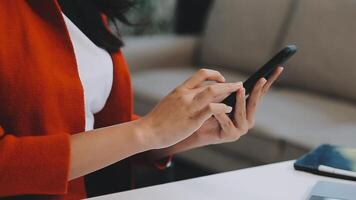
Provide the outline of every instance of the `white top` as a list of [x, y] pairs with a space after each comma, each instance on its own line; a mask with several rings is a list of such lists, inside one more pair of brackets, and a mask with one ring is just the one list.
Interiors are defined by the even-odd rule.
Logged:
[[78, 69], [84, 92], [85, 126], [85, 131], [92, 130], [94, 126], [94, 114], [95, 114], [102, 110], [110, 93], [113, 80], [113, 64], [112, 59], [109, 53], [103, 49], [95, 45], [73, 22], [63, 14], [64, 20], [72, 42], [76, 59]]
[[136, 200], [144, 199], [167, 200], [195, 200], [199, 199], [210, 200], [296, 200], [306, 200], [313, 186], [319, 181], [328, 181], [352, 184], [356, 187], [356, 182], [315, 175], [308, 173], [294, 170], [293, 165], [293, 161], [279, 163], [223, 173], [187, 180], [181, 181], [149, 187], [93, 198], [93, 200]]

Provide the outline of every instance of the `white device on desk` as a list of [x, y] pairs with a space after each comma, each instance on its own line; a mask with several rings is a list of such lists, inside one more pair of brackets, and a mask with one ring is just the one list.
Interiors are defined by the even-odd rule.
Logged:
[[330, 173], [331, 174], [335, 174], [351, 177], [356, 178], [356, 172], [351, 171], [347, 170], [340, 169], [336, 168], [323, 165], [319, 165], [318, 170], [322, 172]]
[[355, 185], [340, 183], [334, 182], [320, 181], [315, 184], [309, 196], [308, 200], [356, 200], [356, 187]]

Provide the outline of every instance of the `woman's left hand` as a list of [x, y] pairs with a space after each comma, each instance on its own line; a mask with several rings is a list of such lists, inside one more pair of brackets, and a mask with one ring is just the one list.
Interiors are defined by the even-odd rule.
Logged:
[[249, 129], [253, 127], [255, 123], [255, 115], [257, 107], [274, 82], [279, 77], [283, 70], [283, 67], [278, 67], [268, 81], [263, 78], [258, 81], [255, 86], [248, 99], [245, 101], [245, 90], [246, 89], [242, 88], [237, 91], [234, 119], [230, 119], [226, 114], [215, 115], [205, 122], [200, 129], [197, 130], [191, 137], [186, 139], [195, 140], [188, 143], [195, 144], [197, 147], [206, 145], [223, 143], [235, 141], [247, 133]]
[[248, 99], [245, 101], [245, 91], [243, 87], [237, 91], [235, 111], [233, 120], [231, 119], [225, 114], [215, 115], [205, 122], [200, 129], [197, 130], [196, 133], [191, 136], [191, 138], [187, 138], [187, 140], [195, 140], [188, 142], [199, 146], [203, 146], [211, 144], [216, 144], [236, 141], [236, 140], [247, 133], [249, 129], [253, 127], [255, 123], [255, 115], [257, 107], [274, 82], [279, 77], [283, 70], [283, 67], [278, 67], [268, 81], [263, 78], [258, 81], [255, 86]]

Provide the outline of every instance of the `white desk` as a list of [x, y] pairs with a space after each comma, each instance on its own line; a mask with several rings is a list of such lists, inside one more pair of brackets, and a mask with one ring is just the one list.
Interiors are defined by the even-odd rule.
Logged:
[[238, 199], [245, 200], [304, 200], [307, 196], [314, 184], [319, 180], [325, 180], [356, 184], [356, 182], [323, 177], [307, 173], [294, 170], [292, 161], [268, 165], [223, 173], [197, 178], [144, 188], [93, 198], [96, 200], [139, 200], [143, 199], [166, 200], [196, 200], [200, 199], [205, 200], [225, 200], [223, 199], [234, 200]]

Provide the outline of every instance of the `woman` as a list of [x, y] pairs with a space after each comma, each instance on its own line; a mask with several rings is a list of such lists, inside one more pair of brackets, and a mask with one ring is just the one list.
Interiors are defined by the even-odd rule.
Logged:
[[[0, 177], [0, 197], [9, 197], [43, 199], [83, 199], [89, 191], [85, 189], [83, 176], [110, 165], [109, 171], [118, 185], [129, 186], [131, 163], [142, 158], [146, 161], [159, 161], [175, 153], [206, 145], [234, 141], [243, 135], [253, 126], [256, 107], [263, 96], [283, 70], [279, 68], [269, 80], [261, 79], [256, 85], [246, 105], [244, 90], [241, 83], [225, 83], [225, 79], [219, 72], [205, 69], [200, 70], [175, 89], [166, 97], [147, 115], [133, 121], [131, 88], [127, 66], [120, 49], [122, 45], [121, 38], [112, 34], [107, 27], [107, 20], [117, 19], [127, 23], [124, 13], [132, 3], [126, 0], [45, 0], [14, 0], [0, 2], [0, 23], [1, 27], [0, 44]], [[232, 112], [232, 108], [220, 103], [222, 99], [236, 90], [239, 104], [236, 105], [235, 120], [230, 120], [225, 113]], [[215, 82], [208, 86], [203, 83], [208, 80]], [[92, 179], [101, 180], [97, 176]]]

